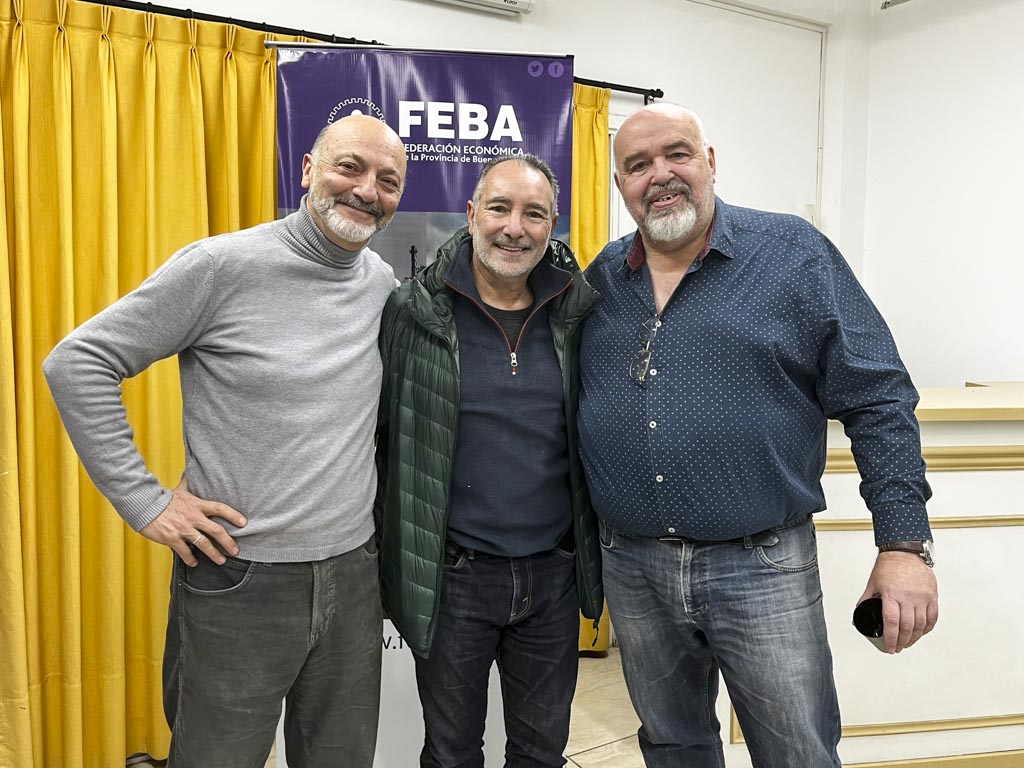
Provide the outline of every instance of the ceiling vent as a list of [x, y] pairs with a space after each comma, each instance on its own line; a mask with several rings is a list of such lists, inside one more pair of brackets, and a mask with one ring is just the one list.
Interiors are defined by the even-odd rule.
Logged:
[[534, 0], [433, 0], [437, 2], [460, 6], [467, 8], [510, 16], [516, 16], [529, 13], [533, 10]]

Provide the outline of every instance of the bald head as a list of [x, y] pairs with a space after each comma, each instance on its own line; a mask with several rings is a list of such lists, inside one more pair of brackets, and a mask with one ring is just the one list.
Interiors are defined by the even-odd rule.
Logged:
[[309, 190], [307, 206], [316, 224], [331, 241], [348, 250], [360, 250], [375, 232], [384, 228], [395, 212], [404, 188], [406, 169], [406, 155], [404, 146], [398, 135], [385, 123], [367, 115], [350, 115], [326, 126], [317, 137], [309, 153], [304, 156], [301, 186]]
[[701, 119], [691, 110], [671, 104], [653, 104], [636, 111], [623, 122], [614, 139], [615, 180], [626, 207], [636, 222], [645, 244], [649, 247], [653, 244], [666, 251], [688, 252], [710, 226], [714, 211], [715, 153], [707, 141]]
[[617, 168], [625, 155], [623, 147], [627, 146], [636, 132], [644, 130], [652, 125], [673, 123], [682, 131], [693, 138], [694, 142], [706, 155], [709, 144], [703, 122], [697, 113], [690, 109], [670, 103], [653, 103], [637, 110], [625, 119], [616, 134], [613, 146]]
[[397, 133], [381, 120], [367, 115], [359, 114], [352, 114], [324, 126], [317, 136], [309, 152], [315, 160], [326, 142], [350, 142], [355, 141], [377, 143], [383, 148], [388, 148], [395, 156], [397, 161], [399, 157], [402, 175], [404, 179], [406, 160], [405, 147]]

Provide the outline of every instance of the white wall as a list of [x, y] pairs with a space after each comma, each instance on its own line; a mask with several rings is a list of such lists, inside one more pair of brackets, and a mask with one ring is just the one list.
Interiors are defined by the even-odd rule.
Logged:
[[858, 276], [863, 270], [864, 232], [864, 213], [867, 180], [869, 75], [871, 16], [868, 0], [836, 0], [832, 25], [828, 31], [824, 96], [824, 130], [822, 152], [822, 183], [820, 227], [837, 245]]
[[[881, 12], [881, 0], [738, 0], [744, 4], [828, 24], [822, 146], [817, 146], [816, 31], [727, 11], [715, 0], [538, 0], [534, 14], [511, 19], [420, 0], [353, 2], [251, 0], [244, 17], [287, 26], [383, 41], [397, 46], [448, 47], [573, 53], [577, 76], [664, 89], [665, 99], [691, 105], [703, 114], [719, 156], [719, 193], [732, 202], [804, 214], [820, 190], [819, 225], [839, 246], [890, 323], [904, 358], [919, 386], [960, 385], [965, 379], [1024, 380], [1024, 346], [1018, 336], [1024, 317], [1017, 295], [1024, 280], [1024, 260], [1014, 253], [1018, 194], [1013, 182], [1024, 172], [1024, 100], [1019, 95], [1024, 52], [1017, 38], [1024, 24], [1023, 0], [914, 0]], [[232, 0], [170, 0], [171, 4], [229, 16], [241, 13]], [[612, 110], [622, 115], [641, 103], [639, 97], [613, 96]]]
[[748, 5], [753, 8], [762, 8], [770, 12], [790, 15], [828, 24], [833, 23], [836, 19], [837, 10], [836, 5], [842, 0], [749, 0], [740, 4]]
[[864, 281], [893, 329], [903, 356], [919, 386], [961, 385], [965, 379], [1024, 380], [1024, 313], [1020, 287], [1024, 286], [1024, 252], [1017, 229], [1022, 219], [1024, 164], [1024, 49], [1019, 42], [1024, 23], [1024, 2], [1017, 0], [916, 0], [874, 14], [870, 72], [870, 153], [867, 192]]
[[[702, 113], [718, 154], [720, 191], [730, 202], [802, 214], [816, 201], [818, 117], [821, 34], [816, 30], [687, 0], [633, 0], [626, 6], [619, 0], [538, 0], [533, 13], [513, 18], [421, 0], [375, 0], [371, 2], [311, 0], [251, 0], [242, 12], [232, 0], [169, 0], [172, 5], [312, 31], [375, 40], [399, 47], [442, 47], [574, 54], [574, 73], [580, 77], [664, 90], [666, 100], [687, 104]], [[817, 8], [819, 16], [831, 14], [834, 0], [770, 0], [789, 14], [806, 16]], [[613, 94], [612, 111], [626, 114], [644, 103], [639, 96]]]

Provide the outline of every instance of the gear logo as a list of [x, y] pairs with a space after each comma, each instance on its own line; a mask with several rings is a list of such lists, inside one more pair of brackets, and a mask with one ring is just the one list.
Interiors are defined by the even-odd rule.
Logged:
[[331, 125], [336, 119], [358, 114], [373, 116], [383, 122], [386, 122], [384, 115], [380, 108], [371, 101], [363, 98], [349, 98], [338, 103], [331, 111], [326, 122]]

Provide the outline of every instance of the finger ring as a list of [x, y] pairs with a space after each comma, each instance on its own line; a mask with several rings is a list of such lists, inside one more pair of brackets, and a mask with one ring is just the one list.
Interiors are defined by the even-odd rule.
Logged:
[[202, 538], [203, 538], [203, 534], [199, 533], [197, 533], [196, 537], [192, 540], [192, 544], [193, 546], [197, 545]]

